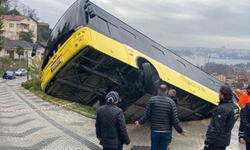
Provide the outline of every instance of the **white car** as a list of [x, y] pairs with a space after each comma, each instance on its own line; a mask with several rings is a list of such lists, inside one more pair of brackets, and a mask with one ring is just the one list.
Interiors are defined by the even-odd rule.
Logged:
[[18, 76], [26, 75], [27, 74], [27, 70], [25, 69], [19, 69], [14, 73]]

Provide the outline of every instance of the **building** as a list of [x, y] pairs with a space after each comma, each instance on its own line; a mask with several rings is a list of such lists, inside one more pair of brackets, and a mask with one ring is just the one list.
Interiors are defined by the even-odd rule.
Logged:
[[224, 75], [219, 75], [215, 76], [212, 76], [219, 80], [225, 84], [226, 84], [227, 80], [226, 76]]
[[[20, 40], [12, 40], [5, 38], [4, 41], [4, 48], [1, 52], [0, 50], [0, 57], [4, 57], [5, 56], [10, 57], [14, 59], [19, 59], [19, 55], [16, 52], [17, 46], [19, 45], [23, 47], [24, 48], [24, 52], [21, 56], [20, 54], [20, 59], [29, 59], [29, 64], [31, 64], [31, 55], [33, 47], [33, 44], [26, 41]], [[36, 54], [41, 60], [42, 55], [44, 51], [44, 48], [40, 47], [39, 47]]]
[[49, 26], [49, 24], [44, 22], [39, 22], [38, 25], [41, 26]]
[[4, 15], [3, 20], [4, 22], [2, 30], [3, 32], [3, 36], [6, 38], [13, 40], [19, 40], [19, 33], [22, 31], [27, 32], [30, 30], [32, 31], [35, 37], [33, 38], [33, 42], [36, 42], [37, 40], [37, 30], [38, 22], [32, 18], [28, 16], [16, 15]]

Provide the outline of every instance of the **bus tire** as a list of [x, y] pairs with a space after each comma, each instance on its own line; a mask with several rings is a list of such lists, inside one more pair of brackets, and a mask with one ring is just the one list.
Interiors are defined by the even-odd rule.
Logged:
[[152, 71], [150, 63], [143, 63], [142, 66], [143, 76], [143, 80], [142, 78], [143, 82], [143, 86], [146, 93], [152, 93], [153, 82], [152, 81]]

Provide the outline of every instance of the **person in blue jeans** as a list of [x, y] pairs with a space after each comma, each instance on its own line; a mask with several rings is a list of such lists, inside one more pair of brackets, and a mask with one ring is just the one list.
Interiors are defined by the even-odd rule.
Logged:
[[176, 105], [173, 100], [172, 100], [167, 96], [168, 90], [168, 89], [167, 85], [163, 84], [159, 87], [157, 96], [152, 97], [148, 102], [143, 116], [140, 120], [135, 122], [136, 127], [140, 127], [141, 125], [145, 123], [149, 120], [151, 121], [151, 150], [166, 150], [171, 138], [172, 134], [172, 126], [174, 126], [175, 130], [183, 136], [185, 136], [187, 131], [182, 129], [179, 123], [179, 118], [178, 120]]

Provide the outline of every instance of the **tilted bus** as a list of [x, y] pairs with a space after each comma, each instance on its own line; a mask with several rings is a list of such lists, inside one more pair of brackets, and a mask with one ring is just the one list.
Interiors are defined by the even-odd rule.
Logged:
[[[168, 87], [176, 90], [179, 103], [177, 106], [178, 111], [178, 115], [181, 120], [197, 120], [209, 117], [219, 101], [218, 93], [221, 86], [226, 85], [221, 82], [159, 44], [120, 20], [94, 4], [87, 0], [78, 0], [66, 11], [57, 23], [51, 33], [46, 46], [43, 59], [42, 72], [42, 90], [46, 93], [55, 97], [92, 106], [99, 101], [101, 105], [105, 103], [105, 96], [109, 91], [114, 90], [119, 93], [123, 101], [117, 105], [123, 109], [126, 116], [137, 119], [142, 116], [146, 105], [149, 98], [155, 94], [160, 83], [166, 83]], [[237, 101], [238, 97], [234, 95], [234, 100]]]

